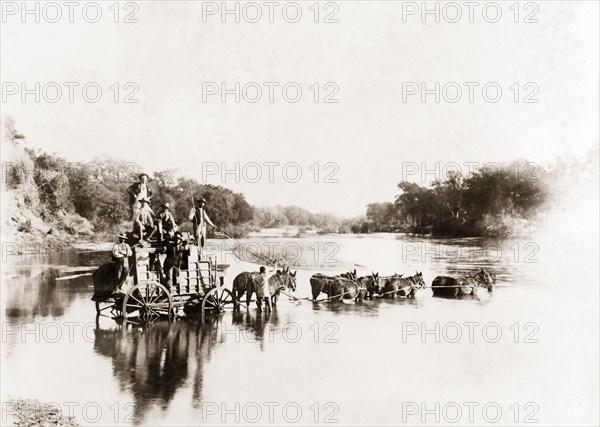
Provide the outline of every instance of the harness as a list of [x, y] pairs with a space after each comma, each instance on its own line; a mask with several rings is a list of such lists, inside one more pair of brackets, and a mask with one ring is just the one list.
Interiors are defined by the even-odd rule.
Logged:
[[[411, 289], [418, 289], [416, 280], [413, 275], [408, 277], [404, 277], [406, 278], [400, 277], [400, 278], [408, 280], [411, 287]], [[378, 294], [381, 296], [393, 293], [397, 293], [399, 290], [400, 289], [395, 289], [397, 290], [394, 290]], [[396, 276], [391, 276], [388, 278], [392, 278]]]
[[[324, 299], [320, 300], [312, 300], [315, 302], [319, 302], [326, 301], [332, 299], [351, 293], [353, 291], [346, 291], [336, 295], [328, 297]], [[359, 281], [345, 278], [345, 280], [349, 280], [355, 284], [357, 285], [357, 294], [362, 290], [366, 291], [366, 286], [364, 285], [360, 282]], [[331, 285], [329, 282], [329, 290]], [[324, 292], [325, 288], [325, 286], [323, 290]]]
[[274, 277], [278, 285], [275, 291], [275, 292], [286, 289], [286, 287], [282, 282], [280, 278], [281, 274], [279, 273], [277, 273], [270, 277]]

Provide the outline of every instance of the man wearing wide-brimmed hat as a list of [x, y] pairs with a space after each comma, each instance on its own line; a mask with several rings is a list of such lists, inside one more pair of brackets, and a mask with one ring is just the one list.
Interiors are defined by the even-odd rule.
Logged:
[[206, 232], [206, 224], [210, 225], [216, 229], [216, 227], [210, 219], [207, 214], [204, 208], [207, 203], [206, 199], [201, 197], [196, 200], [196, 206], [191, 209], [189, 214], [189, 218], [193, 223], [193, 233], [200, 251], [200, 255], [202, 255], [203, 249], [205, 244]]
[[158, 230], [161, 241], [168, 237], [173, 237], [174, 233], [177, 229], [177, 225], [176, 224], [173, 216], [170, 210], [170, 202], [165, 202], [161, 205], [163, 210], [159, 213], [158, 220]]
[[182, 232], [178, 231], [174, 233], [174, 240], [169, 240], [165, 247], [166, 256], [163, 267], [164, 281], [165, 286], [170, 290], [177, 285], [178, 281], [179, 271], [182, 267], [186, 250], [187, 241], [183, 241], [183, 237]]
[[149, 176], [145, 173], [141, 173], [139, 176], [139, 181], [135, 183], [128, 187], [129, 202], [132, 207], [135, 207], [136, 203], [143, 199], [149, 200], [152, 195], [152, 191], [149, 187], [148, 182]]
[[120, 287], [126, 279], [129, 272], [128, 259], [132, 254], [132, 251], [130, 247], [126, 242], [127, 237], [124, 233], [118, 234], [118, 242], [114, 244], [111, 253], [113, 261], [116, 265], [115, 271], [116, 275], [115, 279], [118, 287]]
[[139, 244], [151, 237], [156, 228], [154, 224], [154, 213], [149, 206], [149, 200], [144, 198], [139, 200], [139, 206], [134, 207], [133, 226], [133, 230], [139, 237]]

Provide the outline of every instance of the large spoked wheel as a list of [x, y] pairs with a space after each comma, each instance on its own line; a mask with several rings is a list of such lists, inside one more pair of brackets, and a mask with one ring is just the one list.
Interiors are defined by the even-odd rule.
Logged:
[[103, 301], [97, 300], [95, 301], [96, 315], [99, 316], [106, 316], [109, 311], [110, 315], [118, 317], [121, 313], [122, 304], [118, 304], [115, 298], [111, 298]]
[[124, 318], [129, 319], [140, 319], [146, 321], [151, 321], [157, 319], [161, 316], [168, 316], [172, 311], [173, 306], [171, 296], [166, 287], [156, 282], [140, 283], [132, 288], [125, 296], [123, 300], [122, 310]]
[[220, 313], [224, 312], [226, 308], [235, 308], [235, 300], [232, 293], [229, 289], [222, 287], [218, 287], [213, 289], [212, 289], [207, 293], [203, 299], [201, 308], [203, 314], [208, 313]]

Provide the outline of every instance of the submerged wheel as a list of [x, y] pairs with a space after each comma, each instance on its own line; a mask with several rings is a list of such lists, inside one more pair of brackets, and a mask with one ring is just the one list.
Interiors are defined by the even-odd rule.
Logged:
[[222, 287], [218, 287], [212, 289], [204, 296], [201, 307], [202, 313], [212, 312], [215, 313], [220, 313], [224, 312], [227, 307], [235, 308], [235, 300], [232, 293], [229, 289]]
[[154, 320], [162, 316], [168, 316], [172, 311], [173, 306], [171, 296], [166, 287], [156, 282], [140, 283], [132, 288], [124, 297], [122, 307], [122, 313], [125, 318], [139, 318], [148, 321]]
[[105, 312], [110, 311], [110, 314], [114, 316], [116, 315], [119, 316], [122, 304], [117, 303], [115, 299], [111, 297], [110, 299], [106, 300], [94, 300], [96, 312], [96, 316], [106, 316]]

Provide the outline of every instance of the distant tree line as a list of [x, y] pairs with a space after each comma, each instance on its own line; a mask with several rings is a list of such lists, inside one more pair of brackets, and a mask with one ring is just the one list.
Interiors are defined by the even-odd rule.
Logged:
[[[7, 140], [2, 142], [18, 152], [18, 160], [10, 163], [4, 170], [6, 187], [21, 195], [24, 204], [21, 208], [27, 208], [44, 222], [69, 234], [79, 235], [78, 225], [91, 224], [95, 234], [122, 232], [131, 226], [132, 210], [128, 200], [127, 188], [138, 180], [139, 167], [133, 163], [109, 159], [97, 159], [86, 164], [70, 162], [58, 155], [28, 148], [24, 145], [25, 137], [17, 132], [10, 119], [6, 125]], [[243, 195], [221, 186], [205, 185], [191, 178], [177, 176], [175, 169], [153, 172], [146, 171], [150, 178], [148, 184], [153, 193], [150, 205], [157, 214], [163, 202], [169, 202], [177, 224], [185, 231], [191, 231], [191, 224], [187, 217], [196, 197], [204, 197], [208, 203], [205, 209], [214, 223], [230, 237], [243, 237], [250, 231], [269, 227], [297, 226], [301, 230], [316, 229], [321, 232], [350, 232], [350, 222], [329, 214], [314, 214], [298, 206], [254, 207], [249, 204]], [[72, 224], [67, 227], [64, 223], [65, 217], [69, 217]], [[82, 223], [77, 218], [88, 220]], [[26, 231], [29, 227], [21, 227]]]
[[[311, 229], [321, 233], [348, 233], [403, 232], [455, 236], [506, 236], [524, 231], [546, 199], [545, 172], [540, 171], [535, 175], [515, 173], [515, 168], [509, 167], [480, 169], [467, 177], [459, 173], [449, 173], [446, 179], [433, 181], [428, 188], [408, 181], [397, 184], [400, 191], [393, 202], [369, 203], [364, 218], [346, 219], [327, 213], [313, 213], [298, 206], [252, 207], [245, 199], [244, 195], [221, 186], [199, 184], [194, 178], [176, 177], [176, 170], [152, 172], [149, 183], [153, 193], [151, 205], [157, 214], [162, 202], [169, 202], [175, 219], [183, 230], [191, 231], [191, 225], [187, 218], [195, 197], [203, 196], [208, 202], [206, 210], [213, 221], [230, 237], [242, 237], [252, 230], [290, 226], [298, 227], [300, 233]], [[34, 179], [38, 194], [40, 215], [43, 220], [51, 220], [60, 212], [71, 212], [89, 220], [97, 232], [117, 232], [131, 220], [131, 209], [128, 203], [127, 188], [137, 180], [137, 174], [115, 174], [115, 160], [98, 160], [83, 167], [78, 167], [57, 156], [28, 150], [34, 165]]]
[[258, 207], [254, 209], [254, 219], [253, 223], [256, 228], [275, 228], [289, 226], [298, 226], [301, 232], [305, 230], [313, 229], [320, 233], [350, 233], [353, 220], [349, 220], [327, 213], [313, 213], [301, 207], [292, 205], [293, 206]]
[[[157, 214], [162, 202], [169, 202], [176, 221], [184, 231], [191, 230], [188, 214], [196, 197], [203, 196], [208, 202], [206, 209], [213, 222], [231, 237], [244, 237], [249, 231], [264, 228], [297, 226], [300, 233], [309, 229], [321, 233], [346, 233], [403, 232], [457, 236], [504, 236], [526, 231], [547, 199], [548, 173], [538, 167], [533, 174], [522, 164], [482, 168], [467, 176], [454, 172], [448, 173], [445, 179], [433, 181], [429, 187], [405, 181], [398, 184], [399, 193], [393, 202], [368, 203], [365, 216], [357, 219], [345, 219], [327, 213], [312, 213], [298, 206], [253, 207], [245, 199], [244, 195], [221, 186], [204, 185], [191, 178], [177, 177], [175, 169], [150, 173], [149, 184], [153, 192], [151, 206]], [[117, 165], [133, 164], [107, 159], [99, 160], [83, 165], [73, 164], [58, 156], [23, 147], [24, 136], [16, 131], [13, 122], [9, 120], [6, 125], [7, 135], [4, 148], [12, 151], [13, 161], [3, 167], [3, 180], [20, 211], [30, 210], [32, 215], [24, 220], [29, 223], [36, 217], [73, 235], [79, 234], [77, 228], [92, 228], [97, 233], [122, 231], [131, 225], [132, 211], [128, 201], [127, 188], [138, 179], [138, 167], [127, 170]], [[26, 230], [31, 226], [26, 224], [18, 228]]]
[[[132, 210], [128, 200], [127, 188], [138, 180], [138, 167], [125, 168], [121, 166], [134, 164], [106, 159], [98, 160], [85, 164], [72, 163], [59, 156], [23, 147], [24, 136], [15, 131], [13, 121], [8, 121], [6, 128], [7, 136], [3, 143], [17, 153], [16, 160], [5, 165], [3, 172], [5, 186], [24, 201], [19, 210], [28, 209], [46, 223], [57, 227], [76, 236], [79, 230], [64, 227], [64, 218], [83, 218], [91, 223], [95, 233], [114, 233], [126, 230], [131, 226]], [[191, 178], [176, 178], [174, 169], [152, 173], [147, 172], [150, 177], [149, 185], [153, 193], [150, 205], [157, 215], [163, 202], [169, 202], [176, 221], [183, 230], [192, 230], [188, 215], [195, 197], [204, 197], [208, 203], [206, 210], [215, 224], [233, 238], [248, 233], [255, 212], [243, 195], [221, 186], [204, 185]], [[28, 227], [22, 227], [26, 232]]]
[[366, 217], [352, 225], [352, 231], [365, 233], [376, 232], [404, 232], [456, 236], [505, 236], [526, 231], [547, 198], [547, 172], [538, 168], [533, 172], [527, 168], [527, 163], [483, 168], [466, 177], [457, 172], [449, 172], [445, 179], [433, 181], [428, 188], [411, 182], [401, 182], [397, 185], [400, 191], [394, 202], [374, 203], [367, 204]]

